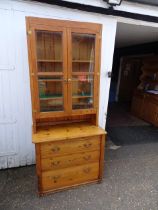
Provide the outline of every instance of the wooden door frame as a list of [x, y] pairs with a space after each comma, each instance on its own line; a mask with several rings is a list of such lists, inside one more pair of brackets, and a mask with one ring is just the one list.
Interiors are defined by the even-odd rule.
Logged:
[[[68, 87], [69, 91], [68, 96], [69, 110], [69, 114], [74, 115], [91, 114], [95, 114], [98, 112], [99, 104], [99, 92], [100, 74], [100, 57], [101, 39], [101, 31], [99, 32], [95, 32], [92, 30], [88, 28], [83, 29], [78, 27], [74, 28], [70, 28], [67, 30], [68, 38], [68, 68], [69, 70], [68, 75], [68, 79], [70, 79], [70, 81], [68, 83]], [[91, 34], [95, 35], [95, 59], [94, 74], [92, 74], [94, 77], [94, 83], [93, 92], [94, 98], [93, 96], [94, 101], [93, 103], [94, 107], [92, 108], [86, 109], [82, 109], [72, 110], [72, 33], [85, 34]], [[96, 87], [98, 88], [95, 88]]]
[[[36, 121], [41, 119], [45, 119], [57, 117], [66, 117], [78, 115], [91, 114], [96, 114], [98, 120], [99, 99], [99, 95], [100, 67], [101, 43], [102, 25], [100, 24], [83, 22], [63, 20], [59, 20], [43, 18], [31, 17], [26, 17], [27, 32], [29, 61], [30, 76], [31, 84], [32, 107], [33, 111], [32, 116], [33, 114], [33, 124], [34, 132], [36, 132]], [[35, 30], [43, 29], [51, 31], [55, 31], [52, 29], [55, 28], [59, 30], [59, 31], [63, 31], [64, 37], [64, 41], [63, 58], [65, 58], [64, 65], [63, 67], [65, 72], [68, 72], [70, 64], [68, 65], [69, 60], [68, 57], [70, 46], [68, 50], [68, 35], [71, 28], [71, 31], [76, 30], [80, 30], [83, 34], [83, 32], [87, 33], [88, 32], [91, 34], [96, 34], [96, 44], [95, 49], [96, 53], [95, 58], [95, 78], [97, 86], [98, 92], [98, 96], [96, 92], [95, 94], [95, 101], [94, 103], [96, 107], [95, 109], [78, 110], [73, 112], [69, 108], [67, 109], [69, 101], [68, 92], [68, 87], [71, 85], [64, 84], [65, 88], [65, 94], [67, 98], [67, 101], [65, 101], [66, 110], [65, 112], [39, 112], [39, 105], [37, 106], [38, 97], [38, 93], [37, 82], [35, 86], [35, 82], [33, 78], [34, 69], [35, 69], [37, 74], [36, 52], [35, 45]], [[68, 73], [65, 73], [65, 75], [64, 79], [68, 79]], [[35, 91], [32, 90], [37, 90]]]
[[[28, 23], [27, 27], [28, 35], [28, 39], [29, 57], [30, 70], [31, 90], [32, 99], [33, 111], [33, 116], [37, 119], [51, 117], [66, 116], [67, 114], [67, 85], [64, 80], [67, 80], [67, 53], [65, 53], [65, 52], [67, 48], [66, 33], [66, 29], [63, 27], [53, 26], [37, 24], [32, 26], [29, 21], [29, 20], [26, 19], [27, 23]], [[35, 31], [37, 30], [41, 31], [62, 32], [63, 36], [62, 42], [63, 50], [63, 85], [64, 91], [63, 89], [64, 101], [64, 111], [54, 112], [40, 112], [39, 98], [38, 95], [39, 95], [37, 75], [37, 65], [36, 46], [36, 36]], [[29, 32], [30, 33], [32, 34], [29, 35]]]

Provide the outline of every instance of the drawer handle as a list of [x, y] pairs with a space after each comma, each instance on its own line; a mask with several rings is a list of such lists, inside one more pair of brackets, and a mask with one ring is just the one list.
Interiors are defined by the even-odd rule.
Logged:
[[60, 163], [60, 161], [53, 161], [55, 162], [51, 162], [51, 166], [53, 167], [54, 166], [58, 166]]
[[91, 168], [87, 168], [83, 169], [83, 172], [87, 174], [91, 171]]
[[84, 156], [83, 159], [87, 161], [91, 159], [91, 155], [87, 155], [89, 156]]
[[85, 144], [84, 145], [85, 148], [90, 148], [92, 145], [92, 143], [87, 143]]
[[58, 179], [62, 176], [58, 175], [57, 176], [53, 176], [49, 178], [55, 183], [57, 183]]
[[53, 152], [59, 152], [60, 151], [60, 147], [55, 147], [50, 150]]

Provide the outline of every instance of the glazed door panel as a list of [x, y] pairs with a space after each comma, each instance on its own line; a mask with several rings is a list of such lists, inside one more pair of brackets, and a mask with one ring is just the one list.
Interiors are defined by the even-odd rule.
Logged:
[[101, 34], [101, 25], [90, 23], [83, 23], [37, 18], [28, 17], [27, 19], [29, 55], [29, 60], [31, 81], [32, 103], [33, 111], [34, 129], [37, 125], [53, 118], [63, 121], [70, 120], [78, 120], [78, 115], [93, 114], [97, 114], [99, 97], [98, 99], [99, 88], [100, 56]]
[[98, 98], [97, 97], [98, 87], [97, 83], [98, 83], [97, 75], [98, 77], [97, 70], [99, 73], [98, 64], [97, 50], [98, 46], [98, 35], [93, 33], [89, 30], [77, 29], [70, 29], [68, 35], [68, 50], [69, 54], [68, 61], [68, 69], [71, 69], [68, 73], [68, 78], [69, 98], [69, 104], [70, 112], [78, 114], [91, 113], [95, 112], [97, 107], [96, 106]]
[[36, 58], [31, 62], [34, 62], [34, 67], [32, 76], [34, 76], [33, 83], [34, 89], [35, 89], [34, 93], [36, 93], [33, 98], [36, 98], [34, 104], [35, 109], [36, 113], [36, 118], [46, 117], [48, 115], [58, 116], [66, 114], [67, 110], [67, 82], [66, 84], [67, 78], [67, 57], [65, 53], [67, 49], [66, 34], [66, 29], [58, 27], [53, 27], [49, 28], [49, 26], [36, 26], [38, 27], [33, 29], [34, 36], [32, 36], [32, 42], [33, 52]]

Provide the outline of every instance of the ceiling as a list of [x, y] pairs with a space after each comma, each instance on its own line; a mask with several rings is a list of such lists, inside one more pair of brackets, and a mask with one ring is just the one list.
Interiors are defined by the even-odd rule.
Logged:
[[158, 28], [157, 28], [146, 26], [135, 25], [123, 23], [118, 23], [116, 37], [116, 46], [117, 48], [122, 47], [130, 46], [135, 45], [152, 42], [158, 41]]

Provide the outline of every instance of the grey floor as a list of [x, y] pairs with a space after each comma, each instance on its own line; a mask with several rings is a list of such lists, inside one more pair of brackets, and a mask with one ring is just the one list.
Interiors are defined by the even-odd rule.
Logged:
[[158, 143], [147, 143], [147, 144], [124, 146], [115, 150], [109, 148], [117, 149], [115, 147], [109, 146], [106, 150], [105, 166], [103, 183], [99, 184], [94, 184], [77, 188], [43, 197], [39, 198], [36, 193], [36, 184], [35, 167], [33, 166], [26, 167], [15, 169], [0, 171], [0, 210], [78, 210], [158, 210]]

